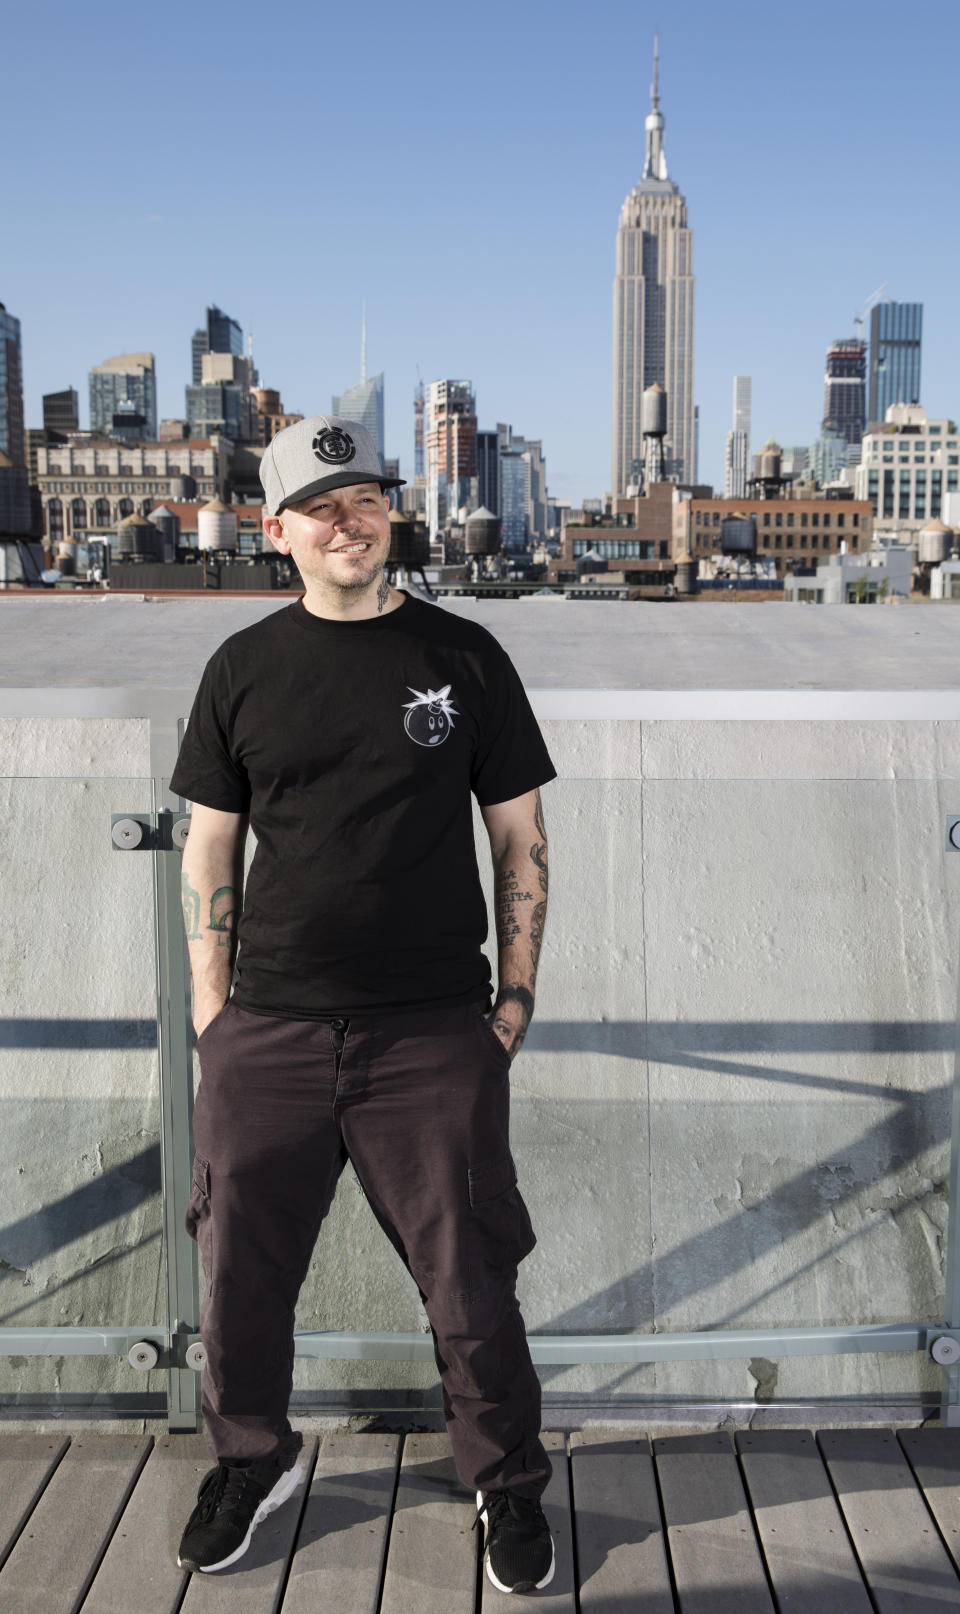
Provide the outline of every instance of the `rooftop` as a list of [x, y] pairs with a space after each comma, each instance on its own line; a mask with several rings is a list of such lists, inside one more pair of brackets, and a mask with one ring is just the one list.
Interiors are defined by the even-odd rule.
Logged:
[[[543, 1503], [556, 1545], [556, 1574], [541, 1602], [549, 1610], [743, 1610], [745, 1614], [772, 1614], [773, 1606], [831, 1614], [869, 1614], [871, 1608], [915, 1614], [960, 1604], [958, 1561], [960, 1430], [870, 1429], [759, 1429], [656, 1436], [628, 1426], [546, 1436], [555, 1469]], [[11, 1612], [37, 1609], [136, 1610], [136, 1614], [241, 1609], [247, 1614], [298, 1614], [325, 1609], [386, 1614], [492, 1614], [505, 1605], [481, 1572], [473, 1499], [457, 1481], [446, 1435], [327, 1432], [306, 1438], [302, 1459], [306, 1483], [260, 1526], [248, 1552], [235, 1566], [213, 1577], [190, 1576], [176, 1568], [177, 1540], [210, 1459], [202, 1436], [65, 1436], [0, 1436], [0, 1470], [7, 1476], [0, 1532], [0, 1599]]]
[[[531, 688], [550, 690], [693, 691], [876, 691], [957, 690], [957, 619], [952, 612], [921, 601], [863, 610], [810, 608], [780, 602], [722, 604], [707, 610], [702, 602], [495, 601], [445, 600], [443, 608], [479, 621], [499, 638]], [[200, 600], [155, 600], [127, 595], [36, 596], [1, 592], [0, 685], [68, 687], [125, 684], [185, 688], [196, 683], [211, 652], [230, 634], [289, 604], [286, 598], [251, 600], [237, 595]]]

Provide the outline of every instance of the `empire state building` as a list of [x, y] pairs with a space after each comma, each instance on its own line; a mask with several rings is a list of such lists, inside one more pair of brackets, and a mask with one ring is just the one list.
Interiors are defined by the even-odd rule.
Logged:
[[665, 474], [669, 480], [691, 483], [695, 475], [694, 402], [694, 310], [693, 231], [688, 228], [686, 200], [668, 174], [664, 145], [664, 123], [659, 96], [659, 43], [655, 47], [651, 110], [646, 119], [646, 155], [642, 178], [627, 196], [621, 209], [617, 239], [613, 316], [613, 407], [612, 492], [616, 498], [637, 481], [644, 457], [640, 400], [645, 389], [657, 382], [667, 393], [667, 432], [664, 444]]

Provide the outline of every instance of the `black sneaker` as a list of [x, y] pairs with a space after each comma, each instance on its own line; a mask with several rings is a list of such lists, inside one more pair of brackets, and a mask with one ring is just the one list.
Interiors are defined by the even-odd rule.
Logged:
[[528, 1593], [544, 1588], [553, 1578], [555, 1566], [554, 1543], [539, 1500], [526, 1498], [507, 1491], [477, 1492], [478, 1518], [483, 1522], [485, 1533], [484, 1561], [488, 1578], [495, 1587], [506, 1593]]
[[303, 1474], [299, 1463], [284, 1471], [275, 1459], [238, 1461], [222, 1460], [204, 1476], [198, 1494], [198, 1502], [188, 1521], [179, 1549], [178, 1564], [183, 1570], [213, 1572], [231, 1565], [247, 1551], [255, 1529], [273, 1511], [292, 1495]]

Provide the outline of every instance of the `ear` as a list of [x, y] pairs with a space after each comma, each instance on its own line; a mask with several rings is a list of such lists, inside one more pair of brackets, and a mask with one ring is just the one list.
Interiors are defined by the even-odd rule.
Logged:
[[275, 515], [271, 515], [265, 512], [263, 516], [263, 531], [273, 547], [283, 554], [290, 554], [290, 544], [285, 532], [282, 517]]

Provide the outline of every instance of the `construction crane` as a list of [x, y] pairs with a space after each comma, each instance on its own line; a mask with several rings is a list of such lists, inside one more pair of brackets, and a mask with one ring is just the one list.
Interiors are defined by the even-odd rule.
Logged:
[[862, 313], [854, 316], [854, 323], [857, 330], [857, 339], [862, 342], [863, 338], [863, 328], [867, 315], [879, 301], [889, 282], [885, 281], [867, 300]]

